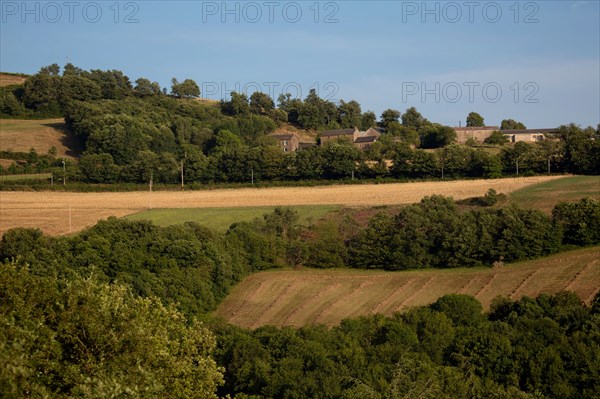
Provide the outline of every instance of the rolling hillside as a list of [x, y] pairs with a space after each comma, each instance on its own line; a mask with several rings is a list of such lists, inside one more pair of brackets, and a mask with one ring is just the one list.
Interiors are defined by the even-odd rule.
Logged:
[[[0, 234], [13, 227], [37, 227], [50, 234], [62, 234], [78, 231], [109, 216], [123, 216], [152, 209], [183, 208], [227, 208], [273, 206], [318, 205], [337, 205], [357, 207], [408, 204], [420, 201], [423, 197], [438, 194], [461, 199], [484, 195], [489, 188], [495, 188], [498, 192], [507, 193], [534, 184], [556, 179], [556, 176], [538, 176], [517, 179], [509, 178], [505, 179], [381, 184], [338, 185], [311, 187], [283, 187], [204, 190], [200, 191], [114, 192], [91, 193], [51, 192], [1, 192], [2, 204], [0, 208]], [[172, 224], [180, 223], [182, 219], [181, 212], [178, 212]], [[153, 213], [147, 216], [139, 214], [138, 218], [153, 218]], [[195, 220], [193, 216], [187, 220]]]
[[45, 154], [53, 147], [57, 148], [57, 157], [78, 157], [83, 150], [83, 145], [75, 136], [71, 134], [62, 118], [56, 118], [52, 119], [32, 120], [0, 119], [0, 151], [28, 152], [32, 147], [40, 154]]
[[3, 87], [11, 85], [19, 84], [23, 84], [25, 81], [28, 75], [10, 73], [0, 72], [0, 87]]
[[593, 247], [559, 254], [546, 258], [490, 269], [453, 269], [397, 272], [363, 271], [345, 269], [325, 270], [310, 269], [262, 272], [248, 277], [234, 288], [215, 313], [230, 323], [245, 327], [256, 328], [264, 325], [287, 326], [301, 326], [316, 323], [330, 325], [337, 325], [342, 319], [377, 313], [388, 315], [416, 306], [429, 304], [445, 294], [458, 293], [473, 295], [487, 308], [495, 297], [502, 295], [515, 299], [525, 296], [536, 296], [542, 293], [554, 293], [564, 290], [573, 291], [588, 305], [600, 289], [600, 247]]

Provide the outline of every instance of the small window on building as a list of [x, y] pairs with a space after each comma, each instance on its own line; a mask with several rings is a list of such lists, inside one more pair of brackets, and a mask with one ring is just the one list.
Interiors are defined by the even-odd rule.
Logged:
[[287, 140], [284, 140], [283, 142], [284, 146], [287, 146], [288, 144]]
[[286, 147], [283, 148], [284, 152], [288, 152], [288, 148]]

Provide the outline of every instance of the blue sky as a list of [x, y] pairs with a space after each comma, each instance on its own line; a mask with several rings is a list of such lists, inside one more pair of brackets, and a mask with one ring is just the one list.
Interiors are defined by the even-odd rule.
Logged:
[[258, 1], [254, 2], [190, 1], [86, 1], [26, 2], [1, 0], [0, 5], [0, 71], [34, 73], [41, 67], [55, 62], [62, 66], [68, 61], [85, 69], [120, 69], [131, 78], [145, 77], [169, 87], [171, 77], [196, 79], [208, 98], [221, 99], [232, 90], [252, 92], [258, 89], [276, 97], [285, 91], [305, 97], [310, 88], [316, 88], [321, 96], [333, 100], [357, 100], [364, 110], [373, 110], [378, 116], [385, 108], [404, 109], [414, 105], [429, 120], [455, 126], [471, 111], [482, 113], [487, 124], [499, 124], [502, 119], [511, 118], [524, 122], [528, 127], [551, 127], [572, 122], [586, 126], [600, 123], [600, 1], [457, 1], [453, 2], [391, 1]]

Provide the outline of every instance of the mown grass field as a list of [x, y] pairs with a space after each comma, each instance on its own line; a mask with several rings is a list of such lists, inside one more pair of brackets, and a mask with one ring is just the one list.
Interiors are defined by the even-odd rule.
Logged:
[[517, 299], [523, 296], [536, 296], [542, 293], [554, 293], [564, 290], [574, 291], [588, 305], [600, 290], [600, 246], [562, 253], [546, 258], [513, 264], [493, 269], [432, 269], [421, 271], [388, 272], [382, 271], [365, 271], [346, 269], [324, 270], [307, 269], [263, 272], [249, 276], [234, 288], [214, 313], [230, 323], [244, 327], [255, 328], [265, 325], [286, 326], [302, 326], [312, 324], [337, 325], [342, 319], [377, 313], [388, 315], [433, 302], [445, 294], [458, 293], [475, 296], [487, 310], [493, 299], [499, 295]]
[[83, 152], [83, 146], [79, 139], [70, 133], [62, 117], [52, 119], [30, 120], [4, 119], [0, 119], [0, 151], [29, 152], [32, 147], [40, 154], [45, 154], [53, 147], [57, 148], [57, 157], [77, 157]]
[[[192, 221], [224, 233], [234, 222], [250, 221], [265, 214], [273, 211], [276, 207], [268, 206], [266, 207], [215, 208], [161, 209], [150, 210], [127, 216], [125, 217], [130, 220], [150, 220], [159, 225], [164, 226], [176, 224], [181, 224], [188, 221]], [[295, 206], [289, 207], [298, 213], [300, 223], [306, 225], [321, 218], [327, 213], [339, 210], [341, 207], [334, 205], [316, 205], [312, 206]]]
[[522, 188], [511, 193], [509, 197], [511, 203], [527, 208], [538, 209], [550, 214], [555, 205], [560, 202], [570, 202], [577, 201], [584, 197], [591, 197], [600, 199], [600, 176], [570, 176], [541, 183]]

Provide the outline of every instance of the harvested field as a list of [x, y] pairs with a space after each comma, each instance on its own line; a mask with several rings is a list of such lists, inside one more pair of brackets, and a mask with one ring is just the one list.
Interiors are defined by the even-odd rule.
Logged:
[[32, 147], [40, 154], [45, 154], [54, 146], [57, 150], [57, 157], [76, 157], [80, 155], [83, 150], [83, 146], [80, 140], [70, 132], [62, 118], [53, 118], [55, 119], [32, 120], [0, 119], [0, 150], [4, 151], [25, 152], [29, 152]]
[[23, 84], [27, 78], [28, 77], [20, 74], [2, 73], [0, 73], [0, 87], [3, 87], [11, 85], [19, 84]]
[[[50, 234], [66, 234], [80, 230], [110, 216], [122, 216], [149, 209], [164, 208], [225, 208], [261, 206], [316, 205], [372, 206], [381, 205], [406, 204], [418, 202], [425, 196], [439, 194], [461, 199], [484, 195], [490, 187], [501, 193], [508, 193], [530, 185], [556, 179], [556, 176], [536, 176], [536, 177], [462, 181], [351, 185], [311, 187], [266, 188], [254, 189], [226, 189], [199, 191], [184, 191], [93, 193], [47, 192], [0, 192], [0, 234], [11, 228], [18, 227], [38, 227]], [[70, 229], [68, 212], [71, 208], [71, 218]]]
[[271, 271], [251, 275], [235, 287], [215, 313], [230, 323], [245, 327], [254, 328], [265, 325], [286, 326], [301, 326], [312, 324], [337, 325], [342, 319], [377, 313], [388, 315], [416, 306], [426, 305], [449, 293], [473, 294], [487, 310], [492, 300], [500, 295], [516, 299], [526, 296], [534, 297], [542, 293], [556, 293], [563, 290], [573, 291], [588, 305], [600, 289], [600, 246], [558, 254], [547, 258], [515, 264], [493, 269], [454, 269], [396, 272], [350, 270], [346, 269], [324, 270], [307, 269], [295, 271]]

